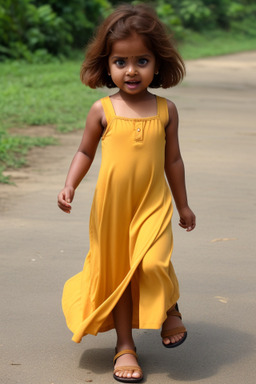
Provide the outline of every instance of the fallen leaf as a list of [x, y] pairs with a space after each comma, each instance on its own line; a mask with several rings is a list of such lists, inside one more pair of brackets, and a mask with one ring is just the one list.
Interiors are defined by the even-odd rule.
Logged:
[[238, 239], [236, 238], [217, 238], [210, 241], [213, 243], [216, 242], [233, 241]]
[[227, 304], [226, 303], [228, 302], [229, 298], [220, 296], [216, 296], [213, 298], [216, 298], [219, 302]]

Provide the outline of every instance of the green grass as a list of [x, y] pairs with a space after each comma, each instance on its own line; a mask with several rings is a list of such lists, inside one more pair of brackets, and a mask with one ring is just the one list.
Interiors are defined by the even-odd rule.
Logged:
[[[8, 177], [4, 176], [2, 172], [7, 169], [24, 165], [26, 161], [26, 155], [30, 148], [37, 146], [57, 144], [56, 139], [49, 137], [41, 137], [37, 135], [33, 137], [12, 134], [12, 127], [17, 133], [20, 128], [31, 126], [46, 126], [55, 126], [56, 131], [65, 132], [83, 128], [87, 113], [93, 102], [103, 96], [103, 92], [99, 90], [92, 90], [84, 86], [80, 81], [79, 75], [82, 58], [78, 54], [75, 59], [62, 62], [55, 60], [51, 63], [39, 64], [30, 64], [23, 62], [12, 62], [0, 63], [0, 81], [1, 85], [0, 96], [0, 109], [1, 113], [0, 132], [0, 182], [8, 182]], [[230, 33], [219, 31], [213, 31], [202, 34], [191, 33], [186, 37], [186, 42], [179, 46], [182, 55], [186, 60], [250, 50], [256, 50], [256, 35], [252, 34], [246, 36], [242, 33]]]
[[25, 164], [26, 155], [29, 149], [35, 146], [52, 145], [57, 143], [56, 139], [49, 137], [31, 137], [11, 134], [12, 128], [17, 132], [19, 128], [34, 126], [36, 131], [36, 126], [52, 126], [56, 128], [56, 131], [65, 132], [83, 128], [88, 110], [93, 102], [104, 94], [100, 91], [92, 90], [84, 86], [80, 81], [79, 75], [81, 62], [79, 59], [72, 61], [60, 62], [56, 61], [46, 64], [30, 64], [23, 62], [16, 62], [0, 63], [0, 79], [1, 83], [0, 102], [1, 117], [0, 134], [0, 182], [8, 182], [8, 178], [1, 173], [7, 168], [16, 168]]
[[30, 64], [19, 62], [12, 62], [0, 64], [1, 78], [1, 87], [0, 104], [2, 123], [5, 129], [10, 127], [32, 125], [32, 126], [53, 125], [59, 130], [66, 132], [83, 127], [87, 111], [93, 101], [99, 97], [99, 92], [86, 88], [81, 83], [79, 77], [80, 66], [81, 62], [77, 61], [69, 61], [67, 62], [56, 62], [45, 64]]
[[245, 33], [226, 32], [218, 30], [214, 31], [205, 32], [200, 34], [198, 33], [192, 32], [187, 36], [186, 41], [178, 46], [179, 50], [186, 61], [187, 60], [197, 59], [199, 58], [216, 56], [229, 54], [241, 52], [246, 51], [256, 50], [256, 34], [247, 35], [243, 34]]

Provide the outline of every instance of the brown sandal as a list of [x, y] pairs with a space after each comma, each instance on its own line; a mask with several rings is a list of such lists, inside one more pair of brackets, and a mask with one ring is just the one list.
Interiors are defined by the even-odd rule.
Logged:
[[[114, 379], [120, 382], [129, 383], [135, 383], [140, 382], [143, 378], [143, 374], [141, 368], [138, 366], [120, 366], [116, 368], [114, 368], [114, 372], [113, 375]], [[131, 372], [135, 371], [139, 372], [141, 376], [139, 378], [135, 378], [131, 377], [131, 378], [124, 377], [120, 377], [116, 376], [116, 373], [121, 371], [131, 371]], [[130, 354], [136, 357], [137, 360], [138, 358], [136, 352], [133, 350], [124, 350], [116, 354], [113, 360], [114, 366], [115, 364], [117, 359], [121, 356], [126, 354]]]
[[[176, 347], [180, 345], [186, 340], [187, 336], [187, 331], [185, 327], [184, 326], [180, 326], [172, 329], [162, 331], [161, 334], [162, 339], [177, 335], [177, 334], [184, 333], [184, 334], [183, 338], [179, 340], [180, 341], [174, 343], [166, 344], [162, 341], [163, 345], [167, 348], [172, 348]], [[178, 304], [176, 303], [172, 310], [169, 311], [168, 316], [175, 316], [180, 318], [181, 320], [182, 318], [181, 314], [179, 311]]]

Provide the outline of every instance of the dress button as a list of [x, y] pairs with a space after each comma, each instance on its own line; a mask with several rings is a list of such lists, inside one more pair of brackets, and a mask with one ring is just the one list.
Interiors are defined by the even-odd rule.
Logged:
[[143, 126], [141, 122], [136, 122], [134, 126], [134, 138], [136, 142], [142, 142], [143, 140]]

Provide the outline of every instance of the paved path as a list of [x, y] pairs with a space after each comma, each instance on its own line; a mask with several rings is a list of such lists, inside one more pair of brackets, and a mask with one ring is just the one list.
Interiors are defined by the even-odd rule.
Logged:
[[[205, 384], [254, 384], [256, 375], [255, 330], [256, 307], [255, 302], [255, 192], [256, 188], [255, 169], [256, 52], [188, 62], [188, 75], [182, 86], [175, 89], [160, 92], [175, 101], [180, 113], [180, 138], [183, 156], [186, 165], [187, 183], [191, 206], [197, 214], [198, 225], [194, 232], [186, 233], [177, 226], [178, 218], [176, 212], [173, 221], [175, 244], [173, 259], [180, 282], [182, 294], [180, 304], [189, 333], [186, 343], [175, 350], [167, 350], [162, 347], [158, 331], [147, 330], [135, 331], [135, 339], [147, 383], [178, 383], [199, 382]], [[87, 336], [79, 346], [71, 341], [71, 334], [66, 327], [60, 305], [63, 283], [71, 276], [81, 270], [88, 247], [88, 220], [91, 201], [100, 162], [100, 150], [88, 176], [78, 189], [72, 215], [65, 215], [56, 207], [56, 196], [63, 184], [67, 168], [80, 140], [81, 132], [61, 136], [62, 146], [32, 151], [30, 157], [31, 165], [15, 174], [16, 187], [0, 185], [1, 276], [0, 382], [4, 384], [57, 384], [112, 383], [112, 361], [115, 337], [113, 332], [102, 334], [97, 337]]]

